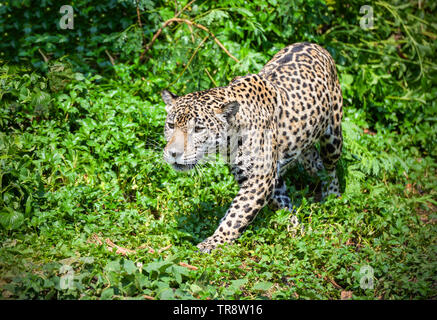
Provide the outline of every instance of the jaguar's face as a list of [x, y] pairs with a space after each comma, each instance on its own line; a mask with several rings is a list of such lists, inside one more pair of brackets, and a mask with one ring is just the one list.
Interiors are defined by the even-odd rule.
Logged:
[[166, 105], [167, 115], [164, 132], [167, 144], [164, 150], [164, 160], [171, 165], [176, 170], [182, 171], [191, 169], [208, 154], [215, 154], [218, 146], [222, 144], [223, 134], [226, 132], [228, 116], [221, 107], [227, 103], [209, 92], [196, 92], [182, 97], [178, 97], [168, 91], [163, 91], [162, 96]]
[[207, 148], [210, 144], [210, 131], [202, 117], [197, 117], [192, 114], [183, 112], [172, 112], [168, 114], [165, 126], [165, 135], [167, 142], [167, 144], [164, 150], [164, 160], [168, 163], [172, 165], [174, 169], [182, 171], [192, 169], [203, 157]]

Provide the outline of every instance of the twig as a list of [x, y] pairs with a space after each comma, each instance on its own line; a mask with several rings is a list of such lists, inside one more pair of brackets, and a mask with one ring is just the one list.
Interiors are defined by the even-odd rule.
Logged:
[[144, 34], [142, 26], [141, 17], [139, 6], [139, 0], [137, 0], [136, 3], [136, 10], [137, 14], [138, 24], [141, 30], [142, 38], [142, 44], [143, 46], [146, 40]]
[[321, 274], [317, 273], [317, 275], [319, 278], [323, 278], [326, 281], [328, 281], [337, 289], [345, 290], [343, 288], [332, 279], [327, 276], [322, 276]]
[[170, 245], [169, 245], [158, 250], [158, 253], [160, 253], [164, 251], [169, 249], [172, 245], [171, 243]]
[[184, 6], [181, 10], [182, 11], [180, 11], [174, 16], [177, 17], [187, 9], [190, 5], [196, 1], [197, 0], [193, 0], [191, 1]]
[[137, 249], [144, 249], [148, 248], [148, 253], [152, 253], [151, 254], [155, 253], [155, 250], [152, 248], [148, 247], [148, 245], [146, 244], [142, 244], [144, 245], [140, 245]]
[[95, 244], [101, 245], [103, 244], [98, 235], [96, 234], [92, 234], [91, 237], [92, 238], [87, 241], [91, 243], [97, 243]]
[[216, 88], [218, 86], [214, 79], [212, 77], [206, 67], [205, 69], [204, 69], [207, 74], [207, 75], [209, 78], [213, 83]]
[[119, 254], [126, 255], [134, 253], [136, 253], [136, 251], [121, 247], [115, 244], [108, 238], [106, 238], [105, 241], [106, 243], [111, 249], [116, 248], [116, 253]]
[[187, 25], [189, 29], [190, 30], [192, 43], [195, 43], [194, 35], [193, 34], [193, 30], [191, 26], [189, 25]]
[[[115, 244], [108, 238], [107, 238], [103, 240], [105, 241], [105, 242], [110, 249], [111, 252], [115, 247], [117, 255], [118, 254], [121, 254], [127, 256], [125, 255], [136, 253], [136, 250], [133, 250], [121, 247]], [[100, 246], [101, 245], [103, 245], [103, 242], [97, 234], [92, 234], [90, 239], [86, 242], [94, 243]]]
[[49, 60], [44, 54], [40, 48], [38, 48], [39, 53], [40, 53], [43, 58], [45, 63], [47, 63]]
[[105, 52], [110, 60], [110, 61], [113, 66], [115, 65], [115, 61], [113, 57], [109, 54], [108, 50], [105, 49]]
[[190, 24], [209, 33], [220, 48], [231, 58], [238, 63], [240, 61], [230, 53], [224, 46], [209, 29], [202, 25], [198, 24], [186, 19], [181, 19], [177, 18], [176, 21], [179, 22], [183, 22], [187, 24]]
[[186, 263], [182, 262], [180, 262], [179, 265], [183, 267], [185, 267], [191, 270], [198, 270], [198, 267], [190, 265]]
[[[237, 58], [232, 55], [216, 37], [209, 29], [202, 25], [187, 19], [175, 18], [173, 18], [166, 21], [163, 26], [164, 27], [168, 25], [173, 22], [184, 23], [188, 25], [193, 26], [205, 31], [211, 36], [212, 36], [214, 40], [221, 49], [231, 58], [238, 63], [239, 61]], [[151, 43], [146, 47], [145, 51], [149, 50], [151, 46], [158, 36], [159, 36], [160, 32], [158, 33], [158, 31], [152, 39]]]
[[325, 280], [328, 280], [335, 288], [343, 290], [343, 288], [332, 279], [331, 279], [327, 277], [325, 277]]
[[[170, 23], [172, 22], [171, 19], [164, 22], [164, 23], [158, 30], [155, 34], [150, 42], [145, 48], [141, 54], [140, 59], [141, 62], [144, 58], [145, 54], [151, 47], [155, 41], [159, 36], [164, 28]], [[182, 11], [177, 12], [174, 17], [175, 18], [179, 17], [181, 13], [183, 13], [190, 5], [196, 1], [197, 0], [193, 0], [191, 1], [180, 10]]]
[[136, 3], [136, 8], [138, 23], [139, 26], [142, 30], [142, 24], [140, 16], [139, 4], [139, 0], [137, 0]]

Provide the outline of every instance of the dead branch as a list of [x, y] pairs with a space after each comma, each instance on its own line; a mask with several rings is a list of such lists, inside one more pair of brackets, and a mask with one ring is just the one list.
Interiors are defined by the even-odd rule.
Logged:
[[137, 0], [136, 3], [136, 8], [138, 24], [140, 29], [141, 29], [142, 39], [142, 45], [144, 45], [146, 41], [143, 30], [142, 25], [141, 16], [139, 6], [139, 0]]
[[158, 250], [158, 253], [160, 253], [164, 251], [169, 249], [172, 245], [171, 243], [170, 245], [169, 245]]
[[181, 23], [186, 23], [186, 24], [194, 26], [205, 31], [211, 35], [209, 36], [212, 36], [214, 40], [221, 49], [231, 58], [238, 63], [240, 61], [232, 55], [216, 37], [209, 29], [202, 25], [198, 24], [186, 19], [174, 18], [174, 21]]
[[188, 24], [189, 28], [193, 26], [206, 32], [211, 36], [219, 47], [231, 58], [238, 63], [240, 61], [235, 57], [233, 56], [217, 38], [208, 28], [202, 25], [187, 19], [177, 18], [194, 0], [189, 3], [179, 12], [172, 18], [164, 22], [163, 24], [154, 35], [141, 54], [140, 58], [141, 62], [144, 58], [145, 54], [153, 45], [156, 40], [162, 32], [163, 29], [169, 25], [174, 22]]
[[139, 4], [139, 0], [137, 0], [136, 3], [136, 8], [138, 23], [139, 26], [142, 30], [142, 24], [140, 15]]
[[108, 238], [106, 238], [105, 241], [108, 246], [112, 249], [116, 248], [116, 253], [118, 254], [125, 255], [125, 256], [129, 254], [136, 253], [136, 251], [121, 247], [115, 244]]
[[112, 57], [108, 51], [109, 50], [105, 50], [105, 52], [108, 57], [110, 61], [113, 66], [115, 65], [115, 61], [113, 57]]
[[179, 265], [183, 267], [185, 267], [191, 270], [198, 270], [198, 267], [190, 265], [186, 263], [182, 262], [180, 262]]
[[212, 77], [207, 68], [204, 68], [205, 71], [210, 80], [212, 81], [215, 87], [216, 87], [218, 86], [214, 79]]
[[[159, 36], [164, 28], [171, 22], [167, 22], [170, 20], [167, 20], [158, 30], [155, 34], [150, 42], [145, 48], [141, 54], [140, 59], [140, 61], [143, 61], [145, 54], [151, 47], [155, 41]], [[180, 11], [175, 14], [174, 18], [176, 18], [188, 8], [191, 4], [195, 2], [197, 0], [192, 0], [186, 5]]]
[[40, 48], [38, 48], [39, 53], [40, 53], [43, 58], [45, 63], [47, 63], [49, 60], [44, 54]]
[[230, 53], [224, 46], [209, 29], [202, 25], [187, 19], [176, 18], [172, 18], [166, 21], [165, 21], [163, 25], [153, 37], [150, 43], [147, 45], [142, 54], [142, 56], [149, 50], [162, 31], [163, 27], [164, 28], [173, 22], [184, 23], [188, 25], [193, 26], [202, 30], [206, 31], [209, 35], [213, 37], [214, 40], [217, 44], [228, 56], [234, 60], [234, 61], [239, 62], [239, 60]]

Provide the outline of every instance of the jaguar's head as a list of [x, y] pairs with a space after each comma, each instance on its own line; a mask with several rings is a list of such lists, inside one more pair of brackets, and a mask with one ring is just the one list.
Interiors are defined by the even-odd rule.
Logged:
[[161, 94], [166, 106], [167, 115], [164, 132], [167, 144], [164, 150], [164, 160], [171, 165], [176, 170], [182, 171], [192, 169], [207, 153], [216, 152], [216, 148], [221, 146], [231, 119], [238, 112], [239, 104], [235, 101], [229, 101], [226, 95], [225, 88], [216, 88], [204, 91], [192, 93], [179, 97], [165, 89]]

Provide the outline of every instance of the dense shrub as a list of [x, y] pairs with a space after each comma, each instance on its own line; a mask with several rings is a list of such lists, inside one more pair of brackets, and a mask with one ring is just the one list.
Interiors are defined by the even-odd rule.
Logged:
[[[351, 294], [358, 299], [435, 298], [436, 246], [436, 107], [436, 3], [431, 1], [373, 2], [374, 28], [360, 28], [364, 13], [359, 10], [367, 1], [304, 0], [140, 1], [115, 0], [98, 2], [74, 1], [74, 30], [60, 30], [58, 1], [9, 1], [0, 3], [0, 198], [0, 286], [3, 298], [66, 298], [99, 299], [149, 298], [254, 299], [338, 298]], [[166, 87], [180, 94], [227, 84], [234, 76], [257, 72], [280, 48], [297, 41], [313, 41], [325, 46], [336, 60], [345, 103], [343, 126], [345, 142], [339, 169], [343, 198], [316, 203], [319, 180], [308, 177], [298, 166], [287, 175], [291, 195], [305, 230], [299, 237], [290, 237], [288, 212], [264, 210], [236, 244], [211, 255], [199, 255], [192, 247], [212, 232], [238, 189], [227, 167], [222, 162], [206, 165], [189, 174], [177, 174], [161, 161], [165, 113], [159, 92]], [[367, 290], [360, 285], [363, 266], [372, 266], [374, 287]], [[184, 20], [167, 25], [152, 44], [151, 40], [165, 22], [176, 16]], [[67, 287], [65, 279], [74, 279]]]

